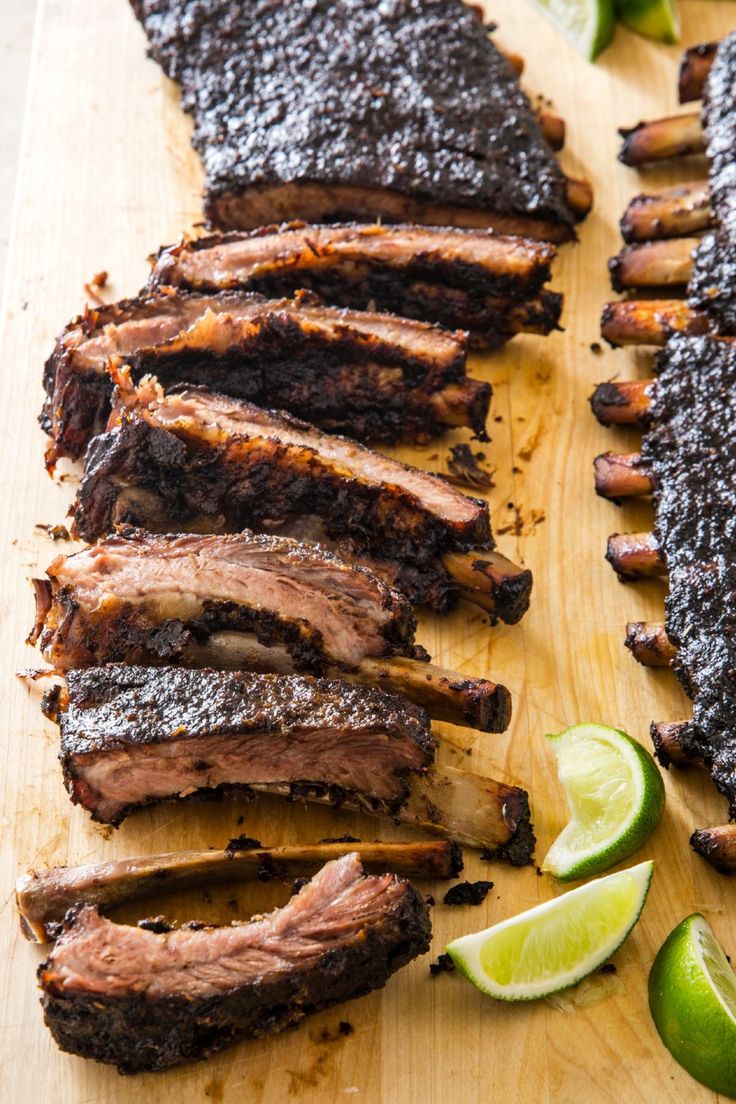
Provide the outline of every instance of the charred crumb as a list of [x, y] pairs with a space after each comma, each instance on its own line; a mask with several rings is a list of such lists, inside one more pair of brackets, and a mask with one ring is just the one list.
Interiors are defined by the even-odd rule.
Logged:
[[249, 837], [242, 833], [241, 835], [230, 840], [225, 847], [225, 854], [228, 858], [232, 858], [237, 852], [244, 852], [261, 849], [263, 846], [259, 840]]
[[438, 956], [435, 962], [430, 963], [429, 967], [430, 975], [434, 977], [444, 972], [452, 972], [456, 969], [454, 963], [448, 954], [443, 953]]
[[340, 837], [327, 837], [319, 840], [319, 844], [331, 844], [354, 843], [358, 843], [362, 842], [359, 838], [349, 835], [345, 835]]
[[492, 470], [484, 469], [479, 465], [486, 459], [486, 455], [483, 451], [473, 452], [467, 443], [461, 443], [451, 447], [446, 463], [449, 473], [447, 477], [451, 482], [476, 489], [488, 490], [494, 486]]
[[596, 341], [591, 343], [589, 347], [591, 352], [595, 355], [601, 355], [603, 352], [603, 348], [599, 342]]
[[99, 293], [107, 286], [108, 280], [108, 271], [102, 270], [94, 275], [92, 279], [83, 285], [85, 293], [99, 306], [106, 306], [106, 301]]
[[602, 974], [617, 974], [617, 968], [614, 963], [609, 962], [604, 964], [599, 971]]
[[238, 913], [239, 909], [239, 904], [236, 898], [230, 898], [226, 903], [228, 908], [234, 913]]
[[64, 540], [68, 542], [71, 538], [69, 532], [66, 526], [62, 525], [53, 525], [45, 523], [36, 523], [35, 528], [45, 532], [52, 541]]
[[303, 887], [309, 883], [310, 879], [305, 877], [301, 877], [294, 880], [291, 887], [291, 897], [299, 894]]
[[449, 889], [443, 897], [443, 903], [450, 906], [471, 905], [478, 905], [482, 903], [495, 884], [491, 881], [480, 880], [475, 882], [466, 881], [457, 884]]
[[158, 934], [164, 934], [173, 930], [174, 926], [165, 919], [163, 914], [155, 917], [142, 919], [137, 922], [137, 927]]
[[245, 818], [242, 814], [237, 818], [236, 822], [236, 826], [241, 827], [244, 822]]

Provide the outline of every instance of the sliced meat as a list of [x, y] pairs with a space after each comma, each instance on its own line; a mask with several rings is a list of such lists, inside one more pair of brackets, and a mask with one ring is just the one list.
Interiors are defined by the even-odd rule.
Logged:
[[151, 290], [166, 284], [197, 291], [216, 292], [233, 289], [259, 292], [271, 296], [290, 295], [306, 287], [331, 304], [363, 310], [376, 309], [469, 331], [474, 345], [495, 347], [520, 330], [532, 328], [548, 332], [558, 324], [562, 298], [542, 289], [550, 277], [550, 263], [556, 254], [552, 244], [498, 235], [490, 230], [465, 230], [446, 227], [391, 226], [358, 224], [337, 226], [308, 225], [298, 222], [254, 231], [210, 236], [161, 250], [154, 264], [149, 283]]
[[66, 786], [74, 802], [86, 808], [98, 822], [118, 824], [136, 807], [184, 796], [207, 796], [216, 791], [252, 785], [284, 787], [296, 797], [314, 787], [336, 803], [351, 797], [385, 813], [396, 812], [409, 796], [409, 775], [426, 770], [435, 755], [426, 712], [402, 698], [339, 681], [203, 670], [114, 666], [68, 672], [63, 707], [56, 710], [61, 734], [61, 758]]
[[93, 435], [103, 429], [109, 415], [112, 386], [107, 370], [111, 359], [131, 364], [135, 378], [153, 370], [166, 387], [181, 383], [205, 385], [233, 396], [293, 410], [331, 428], [349, 428], [352, 435], [390, 440], [427, 438], [448, 425], [468, 425], [482, 435], [490, 401], [490, 386], [465, 377], [465, 335], [425, 323], [374, 312], [351, 311], [321, 305], [308, 295], [290, 299], [267, 300], [258, 295], [233, 291], [210, 295], [169, 291], [107, 305], [72, 322], [59, 338], [43, 372], [46, 397], [40, 423], [52, 439], [48, 455], [50, 465], [61, 455], [79, 458]]
[[235, 536], [155, 535], [128, 529], [74, 555], [58, 557], [48, 569], [50, 582], [42, 589], [52, 596], [49, 607], [41, 606], [39, 621], [31, 637], [39, 643], [47, 660], [59, 669], [118, 661], [154, 664], [185, 660], [189, 649], [208, 641], [219, 629], [253, 634], [264, 645], [284, 644], [296, 668], [321, 673], [329, 663], [348, 669], [358, 667], [365, 656], [413, 655], [414, 621], [408, 601], [366, 570], [350, 566], [317, 545], [304, 545], [285, 538], [242, 534]]
[[296, 218], [311, 222], [362, 220], [493, 227], [558, 240], [573, 238], [574, 215], [567, 200], [568, 185], [511, 65], [492, 43], [480, 19], [460, 0], [395, 0], [390, 4], [362, 4], [347, 0], [320, 0], [283, 5], [258, 0], [246, 6], [218, 0], [192, 7], [190, 0], [131, 0], [146, 31], [152, 55], [183, 90], [183, 106], [194, 118], [193, 144], [204, 161], [206, 216], [221, 229], [249, 228]]
[[39, 970], [45, 1021], [62, 1050], [116, 1065], [124, 1073], [160, 1070], [210, 1055], [241, 1039], [263, 1037], [298, 1023], [305, 1015], [383, 986], [392, 973], [428, 948], [431, 928], [426, 905], [411, 883], [390, 875], [365, 877], [356, 854], [328, 863], [285, 907], [253, 921], [219, 928], [185, 928], [161, 934], [104, 920], [94, 906], [81, 906], [67, 917], [64, 932]]
[[124, 520], [158, 530], [182, 527], [210, 530], [243, 528], [295, 517], [319, 517], [329, 538], [350, 538], [359, 550], [380, 559], [433, 567], [443, 551], [493, 547], [487, 504], [462, 493], [443, 479], [388, 458], [350, 440], [326, 434], [304, 422], [220, 395], [194, 390], [166, 393], [151, 379], [134, 388], [128, 375], [122, 373], [111, 431], [95, 439], [86, 458], [85, 474], [74, 509], [76, 534], [91, 541]]

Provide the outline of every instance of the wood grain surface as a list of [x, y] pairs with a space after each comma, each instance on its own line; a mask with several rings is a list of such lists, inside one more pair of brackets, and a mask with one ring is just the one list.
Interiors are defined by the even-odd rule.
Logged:
[[[315, 1017], [279, 1038], [241, 1044], [212, 1060], [168, 1073], [124, 1078], [111, 1069], [59, 1053], [42, 1023], [34, 972], [44, 954], [21, 937], [14, 908], [13, 881], [22, 870], [190, 847], [219, 846], [242, 830], [273, 845], [345, 833], [376, 838], [376, 821], [270, 801], [163, 807], [138, 813], [117, 832], [102, 831], [67, 800], [57, 763], [57, 732], [39, 713], [39, 688], [26, 686], [14, 673], [39, 661], [24, 642], [33, 615], [29, 577], [71, 546], [51, 543], [37, 524], [62, 522], [77, 478], [71, 469], [55, 484], [44, 475], [40, 429], [41, 369], [57, 331], [85, 303], [83, 284], [102, 268], [110, 272], [110, 296], [134, 293], [147, 275], [146, 255], [198, 221], [201, 175], [175, 89], [145, 57], [145, 41], [124, 0], [41, 0], [25, 123], [0, 375], [0, 531], [2, 746], [0, 1100], [72, 1104], [201, 1101], [299, 1102], [574, 1104], [714, 1101], [673, 1062], [658, 1040], [646, 1006], [646, 973], [663, 938], [688, 912], [703, 910], [728, 951], [735, 952], [734, 883], [716, 875], [687, 848], [692, 828], [725, 821], [727, 810], [702, 772], [669, 772], [665, 819], [639, 858], [654, 857], [657, 872], [643, 918], [616, 960], [617, 975], [604, 999], [570, 1013], [547, 1002], [511, 1007], [486, 999], [456, 975], [429, 976], [429, 955], [394, 977], [384, 991]], [[675, 110], [679, 48], [659, 46], [621, 30], [597, 66], [587, 65], [526, 3], [493, 0], [485, 8], [499, 23], [499, 44], [526, 57], [524, 85], [532, 94], [544, 93], [568, 122], [565, 169], [593, 179], [596, 208], [556, 266], [555, 286], [565, 291], [564, 334], [516, 339], [506, 349], [471, 365], [495, 386], [487, 461], [497, 470], [490, 498], [501, 550], [534, 569], [533, 607], [520, 626], [491, 629], [470, 606], [445, 619], [423, 618], [419, 637], [439, 663], [506, 682], [514, 696], [514, 720], [508, 735], [484, 736], [453, 730], [462, 746], [441, 752], [450, 762], [494, 773], [530, 789], [540, 859], [566, 819], [565, 803], [543, 735], [585, 718], [622, 726], [647, 745], [649, 720], [685, 718], [689, 708], [670, 673], [641, 670], [622, 647], [625, 620], [662, 617], [663, 584], [620, 586], [602, 557], [608, 532], [645, 528], [651, 513], [644, 502], [618, 509], [592, 493], [592, 458], [602, 449], [634, 446], [636, 435], [599, 428], [586, 401], [596, 381], [648, 373], [650, 356], [629, 351], [593, 351], [601, 305], [610, 295], [605, 261], [619, 246], [617, 219], [634, 192], [698, 176], [698, 160], [638, 175], [618, 164], [616, 127]], [[456, 935], [486, 926], [562, 891], [546, 876], [482, 862], [468, 850], [465, 876], [493, 878], [496, 887], [480, 908], [435, 907], [433, 957]], [[146, 903], [145, 911], [226, 921], [285, 901], [284, 888], [257, 886]], [[684, 44], [717, 37], [736, 24], [736, 2], [682, 2]], [[449, 442], [399, 453], [427, 468], [441, 468]], [[353, 1035], [332, 1039], [340, 1019], [353, 1024]], [[440, 903], [444, 887], [426, 885]]]

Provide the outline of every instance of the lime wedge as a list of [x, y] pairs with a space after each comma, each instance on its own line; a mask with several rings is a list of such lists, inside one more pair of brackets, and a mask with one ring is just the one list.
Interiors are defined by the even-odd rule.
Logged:
[[562, 880], [572, 880], [600, 873], [634, 854], [647, 840], [662, 817], [665, 801], [665, 792], [660, 771], [650, 753], [624, 732], [598, 724], [587, 723], [573, 726], [559, 734], [547, 736], [557, 759], [558, 774], [565, 791], [571, 818], [546, 855], [542, 868]]
[[613, 35], [615, 21], [613, 0], [531, 0], [535, 7], [589, 60], [594, 60], [610, 41]]
[[456, 939], [445, 948], [456, 967], [483, 992], [495, 998], [510, 1001], [534, 1000], [574, 985], [601, 966], [623, 943], [638, 919], [647, 897], [654, 865], [650, 861], [591, 882], [485, 930]]
[[636, 32], [661, 42], [671, 44], [680, 42], [680, 23], [674, 0], [615, 0], [616, 16], [628, 27]]
[[671, 933], [656, 956], [649, 977], [649, 1005], [656, 1027], [664, 1044], [678, 1063], [694, 1078], [715, 1091], [736, 1098], [736, 978], [710, 926], [702, 915], [695, 913], [683, 920]]

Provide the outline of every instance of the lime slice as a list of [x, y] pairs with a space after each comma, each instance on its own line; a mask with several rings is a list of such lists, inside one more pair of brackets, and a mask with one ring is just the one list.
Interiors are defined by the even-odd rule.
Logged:
[[613, 35], [615, 22], [614, 13], [614, 0], [531, 0], [535, 7], [589, 60], [594, 60], [610, 41]]
[[680, 42], [680, 23], [674, 0], [615, 0], [616, 14], [625, 25], [636, 32], [661, 42], [671, 44]]
[[559, 734], [547, 736], [557, 759], [558, 775], [565, 790], [571, 818], [546, 855], [542, 868], [562, 880], [572, 880], [600, 873], [634, 854], [647, 840], [662, 817], [665, 801], [665, 791], [660, 771], [650, 753], [624, 732], [598, 724], [587, 723], [573, 726]]
[[484, 993], [501, 1000], [520, 1001], [537, 999], [574, 985], [605, 963], [624, 941], [637, 921], [647, 897], [654, 865], [650, 861], [588, 883], [485, 930], [455, 940], [445, 948], [458, 969]]
[[701, 914], [695, 913], [683, 920], [671, 933], [657, 954], [649, 976], [649, 1005], [656, 1027], [664, 1044], [678, 1063], [694, 1078], [715, 1091], [736, 1098], [736, 978], [708, 923]]

